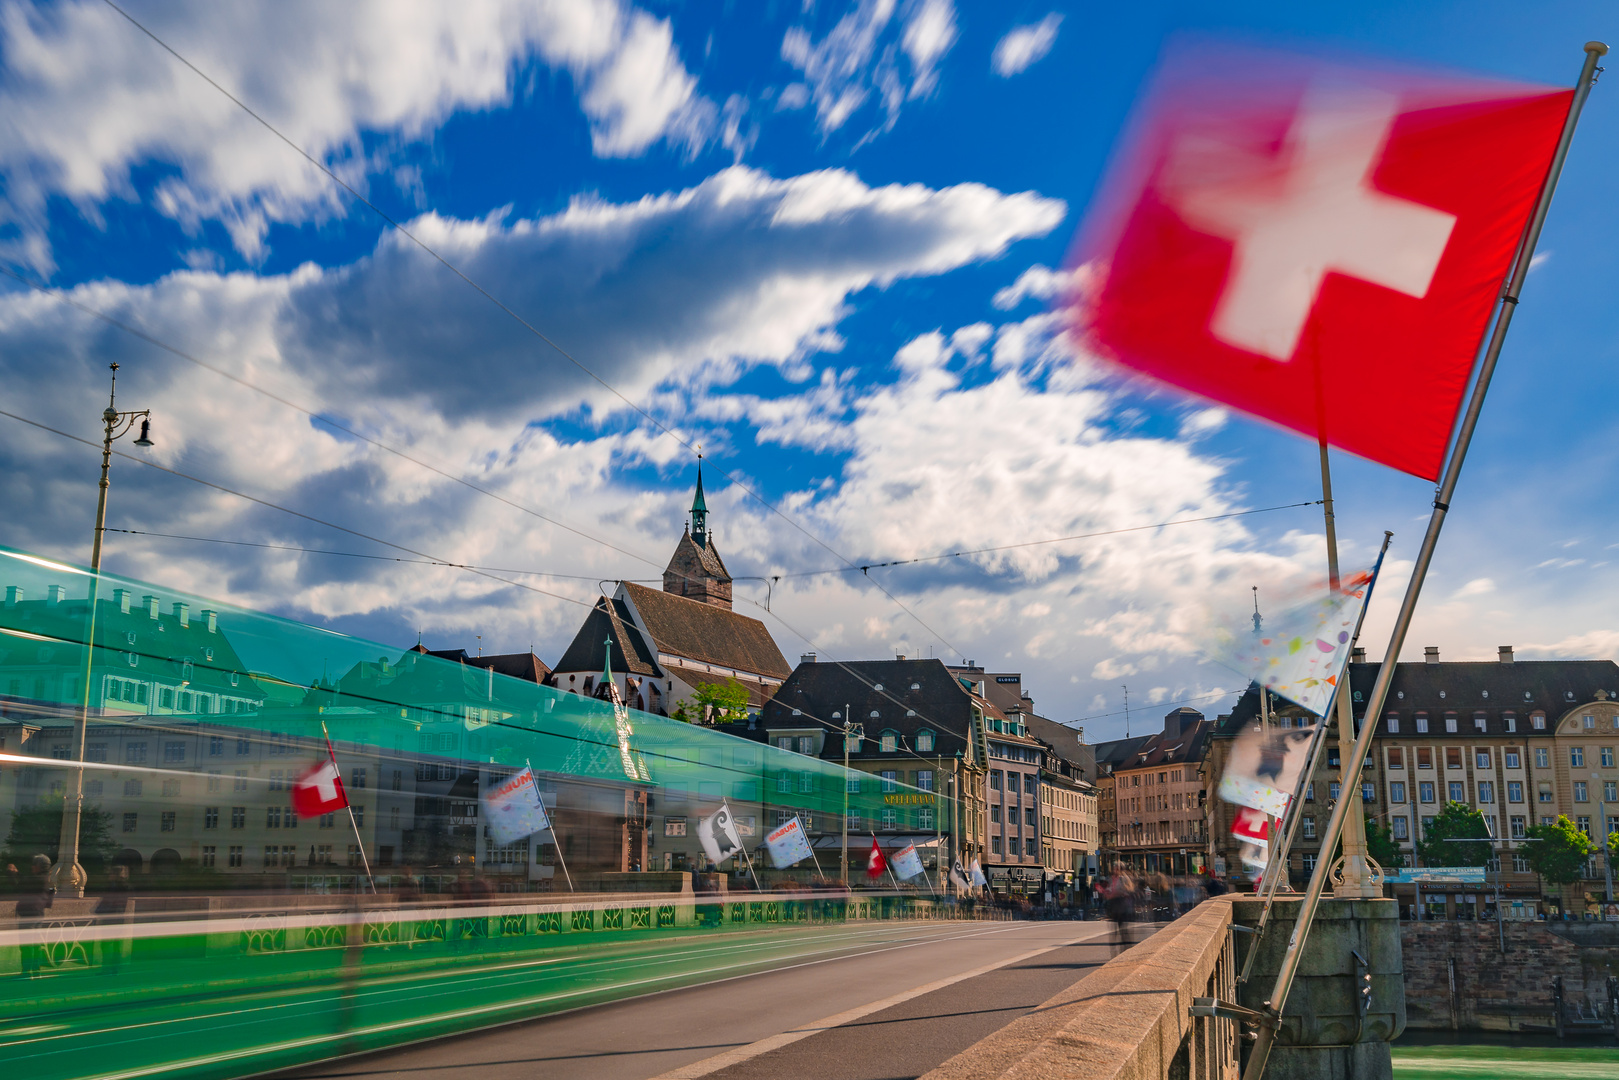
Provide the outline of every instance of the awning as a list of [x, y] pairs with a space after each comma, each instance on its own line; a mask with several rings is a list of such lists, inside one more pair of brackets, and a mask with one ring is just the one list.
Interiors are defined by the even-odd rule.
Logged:
[[[877, 840], [880, 848], [898, 850], [903, 848], [908, 844], [912, 844], [919, 850], [936, 848], [942, 844], [943, 839], [933, 834], [921, 835], [900, 835], [878, 835]], [[816, 848], [828, 848], [837, 849], [842, 847], [842, 838], [840, 834], [818, 836], [811, 844]], [[869, 849], [872, 839], [870, 834], [851, 833], [849, 837], [849, 850], [853, 851], [857, 848]]]

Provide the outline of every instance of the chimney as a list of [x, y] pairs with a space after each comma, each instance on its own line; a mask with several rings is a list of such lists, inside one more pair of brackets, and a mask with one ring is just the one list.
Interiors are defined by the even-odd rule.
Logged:
[[907, 659], [905, 654], [896, 654], [896, 661], [904, 661]]
[[1352, 650], [1351, 662], [1356, 663], [1366, 663], [1366, 651], [1364, 647], [1354, 647]]
[[129, 614], [131, 605], [130, 602], [130, 591], [127, 589], [115, 589], [113, 593], [113, 600], [119, 612], [123, 614]]
[[173, 613], [175, 619], [181, 628], [189, 628], [188, 604], [181, 602], [173, 602]]
[[1508, 645], [1498, 646], [1498, 658], [1500, 663], [1506, 664], [1510, 664], [1514, 663], [1514, 651], [1512, 646]]
[[148, 617], [153, 620], [159, 619], [159, 598], [149, 595], [142, 597], [142, 605]]
[[1436, 664], [1440, 662], [1439, 651], [1438, 647], [1434, 646], [1427, 646], [1424, 651], [1425, 662], [1429, 664]]
[[7, 586], [5, 596], [5, 606], [9, 608], [14, 606], [23, 600], [24, 595], [23, 588], [16, 586]]
[[[217, 611], [209, 609], [204, 609], [200, 612], [204, 620], [207, 632], [211, 634], [217, 632]], [[387, 665], [385, 661], [384, 670], [387, 670]]]
[[817, 654], [814, 652], [809, 652], [801, 655], [801, 664], [813, 664], [817, 662]]
[[64, 599], [65, 589], [62, 585], [49, 585], [47, 591], [47, 606], [56, 606]]

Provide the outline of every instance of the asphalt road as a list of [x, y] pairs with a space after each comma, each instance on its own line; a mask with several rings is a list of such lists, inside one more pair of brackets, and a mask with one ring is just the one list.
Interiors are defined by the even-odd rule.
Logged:
[[[886, 1080], [920, 1075], [1037, 1006], [1111, 957], [1111, 926], [1103, 923], [956, 923], [895, 923], [857, 943], [840, 943], [822, 956], [765, 971], [275, 1074], [278, 1078], [402, 1078], [469, 1077], [481, 1080], [564, 1076], [570, 1080], [647, 1080], [654, 1077], [753, 1080], [815, 1076], [824, 1080]], [[1140, 940], [1148, 928], [1137, 927], [1131, 940]]]

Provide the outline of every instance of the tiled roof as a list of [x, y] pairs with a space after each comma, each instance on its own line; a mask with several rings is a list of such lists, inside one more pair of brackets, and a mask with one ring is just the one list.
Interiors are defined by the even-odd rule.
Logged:
[[[792, 670], [762, 622], [720, 607], [627, 582], [620, 586], [650, 634], [659, 652], [784, 680]], [[560, 662], [557, 670], [576, 670]]]
[[491, 668], [498, 674], [534, 683], [543, 683], [551, 671], [538, 656], [526, 652], [513, 654], [495, 654], [479, 657], [470, 657], [465, 661], [471, 666], [483, 669]]
[[1108, 741], [1096, 744], [1095, 751], [1098, 770], [1102, 772], [1124, 767], [1137, 758], [1137, 752], [1153, 737], [1149, 735]]
[[[1416, 712], [1426, 712], [1431, 719], [1442, 719], [1446, 713], [1455, 713], [1463, 730], [1477, 733], [1473, 718], [1481, 713], [1486, 721], [1485, 734], [1507, 734], [1505, 718], [1509, 713], [1516, 718], [1517, 735], [1528, 731], [1527, 717], [1538, 711], [1548, 716], [1548, 730], [1564, 712], [1597, 699], [1600, 690], [1611, 700], [1619, 697], [1619, 664], [1605, 660], [1519, 660], [1512, 662], [1406, 662], [1398, 665], [1380, 721], [1392, 712], [1402, 718], [1401, 734], [1413, 733]], [[1364, 698], [1369, 694], [1380, 664], [1351, 664], [1351, 686], [1356, 716], [1364, 715]]]
[[644, 640], [621, 599], [599, 598], [553, 671], [601, 673], [607, 660], [604, 642], [612, 641], [611, 669], [617, 674], [627, 673], [662, 678], [662, 672], [656, 663], [651, 645]]
[[[844, 709], [863, 727], [867, 741], [863, 753], [887, 729], [903, 736], [914, 747], [916, 734], [924, 730], [934, 732], [937, 746], [930, 756], [952, 756], [965, 751], [973, 698], [939, 660], [933, 659], [803, 663], [796, 668], [764, 709], [764, 725], [768, 728], [806, 727], [821, 722], [841, 728]], [[836, 738], [826, 740], [823, 757], [842, 758], [842, 742]]]

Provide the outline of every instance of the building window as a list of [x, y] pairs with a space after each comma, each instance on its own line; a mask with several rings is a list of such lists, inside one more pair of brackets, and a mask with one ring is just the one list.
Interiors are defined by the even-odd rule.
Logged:
[[1507, 788], [1508, 801], [1511, 803], [1523, 803], [1523, 784], [1519, 781], [1508, 781]]
[[1494, 803], [1493, 782], [1487, 781], [1479, 781], [1477, 785], [1478, 797], [1479, 804]]
[[1002, 821], [1002, 809], [1000, 805], [991, 805], [989, 808], [989, 820], [991, 824], [1000, 824]]
[[1416, 714], [1415, 720], [1417, 732], [1426, 734], [1429, 730], [1428, 714], [1420, 712]]
[[1585, 814], [1577, 817], [1576, 821], [1578, 829], [1590, 838], [1592, 834], [1591, 829], [1591, 818]]
[[1375, 801], [1375, 785], [1370, 782], [1363, 782], [1361, 786], [1362, 788], [1362, 796], [1363, 802], [1371, 802]]
[[1584, 747], [1572, 747], [1570, 750], [1570, 766], [1576, 768], [1584, 767]]
[[1475, 768], [1482, 770], [1487, 770], [1491, 768], [1491, 759], [1490, 752], [1486, 749], [1479, 749], [1475, 751]]
[[1313, 802], [1315, 798], [1314, 787], [1313, 781], [1307, 783], [1305, 798], [1305, 802]]
[[1553, 801], [1553, 794], [1550, 782], [1541, 781], [1538, 786], [1538, 801], [1544, 803], [1549, 803]]
[[999, 770], [990, 770], [989, 775], [989, 790], [998, 791], [1003, 789], [1003, 773]]
[[1336, 800], [1340, 797], [1341, 791], [1341, 784], [1337, 781], [1330, 781], [1328, 785], [1328, 798], [1332, 800]]
[[1340, 752], [1338, 747], [1329, 745], [1327, 759], [1327, 768], [1336, 769], [1340, 767]]
[[1416, 749], [1416, 760], [1418, 769], [1433, 769], [1432, 748], [1424, 747]]
[[140, 779], [129, 779], [124, 782], [124, 793], [125, 797], [139, 797], [142, 795], [143, 783]]
[[1037, 813], [1035, 808], [1031, 807], [1025, 808], [1025, 825], [1031, 828], [1037, 826]]
[[1457, 726], [1457, 717], [1453, 714], [1446, 714], [1444, 719], [1445, 723], [1445, 729], [1447, 733], [1456, 733], [1458, 729]]
[[205, 807], [204, 820], [204, 829], [217, 829], [219, 821], [219, 807]]
[[165, 832], [174, 832], [176, 829], [176, 811], [163, 811], [160, 815], [160, 831]]
[[1419, 800], [1424, 803], [1435, 803], [1435, 784], [1432, 782], [1420, 782], [1418, 786], [1419, 788]]
[[793, 741], [791, 737], [781, 736], [776, 739], [777, 748], [784, 751], [791, 751], [793, 748]]
[[897, 828], [897, 813], [894, 809], [886, 808], [880, 812], [880, 827], [886, 830], [892, 830]]
[[1455, 769], [1460, 770], [1463, 766], [1461, 748], [1455, 747], [1446, 747], [1445, 751], [1446, 765], [1447, 769]]
[[1386, 727], [1389, 734], [1399, 734], [1399, 717], [1397, 713], [1389, 713], [1386, 718]]
[[165, 741], [164, 746], [164, 763], [179, 763], [184, 761], [184, 743], [180, 741]]
[[1409, 822], [1406, 816], [1393, 816], [1391, 820], [1391, 834], [1393, 839], [1397, 841], [1404, 841], [1408, 839], [1409, 833]]
[[934, 789], [934, 774], [933, 770], [919, 770], [917, 773], [917, 788], [922, 791], [932, 792]]
[[1606, 781], [1604, 784], [1604, 801], [1609, 802], [1614, 802], [1619, 801], [1619, 784], [1612, 781]]
[[231, 829], [241, 829], [245, 827], [245, 823], [246, 807], [236, 806], [231, 808]]
[[935, 747], [935, 736], [933, 732], [924, 730], [918, 733], [916, 743], [918, 751], [923, 753], [932, 752]]
[[998, 836], [993, 836], [990, 838], [991, 850], [991, 854], [996, 855], [1001, 855], [1002, 839]]
[[892, 732], [885, 732], [881, 735], [880, 748], [882, 753], [894, 753], [897, 749], [897, 736]]
[[1586, 782], [1577, 781], [1573, 783], [1574, 791], [1574, 801], [1582, 803], [1588, 801], [1588, 791]]
[[[501, 848], [491, 848], [491, 852], [496, 855], [499, 862], [504, 862], [516, 863], [520, 861], [526, 864], [527, 858], [527, 846], [526, 841]], [[361, 849], [358, 845], [350, 844], [348, 848], [348, 866], [355, 867], [362, 865]]]
[[1503, 715], [1506, 731], [1511, 734], [1516, 732], [1516, 716], [1511, 712], [1504, 712]]
[[1486, 729], [1486, 717], [1484, 713], [1480, 712], [1474, 715], [1475, 730], [1483, 733]]
[[919, 829], [924, 830], [930, 830], [935, 828], [934, 819], [934, 813], [933, 808], [924, 808], [919, 809], [917, 823]]
[[851, 774], [846, 777], [846, 792], [854, 794], [858, 794], [861, 789], [860, 785], [861, 783], [859, 775], [855, 774]]
[[1595, 717], [1592, 715], [1584, 715], [1582, 718], [1584, 728], [1588, 730], [1593, 730], [1595, 727]]
[[266, 828], [279, 828], [281, 825], [281, 820], [282, 808], [279, 806], [266, 807]]
[[228, 867], [239, 868], [243, 866], [243, 858], [244, 850], [242, 846], [238, 845], [228, 847]]
[[1301, 822], [1303, 839], [1312, 840], [1316, 839], [1315, 819], [1306, 815]]
[[147, 759], [147, 744], [143, 742], [127, 742], [125, 746], [125, 764], [144, 764]]
[[896, 791], [896, 784], [897, 774], [895, 770], [885, 770], [880, 773], [881, 781], [881, 791], [886, 794]]
[[1464, 782], [1454, 781], [1448, 783], [1448, 800], [1454, 802], [1466, 802], [1465, 786]]
[[1600, 753], [1601, 765], [1605, 768], [1612, 768], [1614, 765], [1614, 751], [1613, 747], [1602, 747]]
[[1387, 753], [1388, 769], [1393, 770], [1403, 770], [1404, 766], [1404, 762], [1403, 749], [1398, 747], [1389, 748]]
[[1037, 840], [1031, 837], [1025, 839], [1025, 855], [1032, 858], [1038, 854], [1037, 847]]
[[1406, 801], [1406, 784], [1402, 781], [1391, 781], [1389, 785], [1391, 803], [1403, 805]]
[[1422, 835], [1426, 835], [1431, 828], [1435, 820], [1433, 816], [1424, 815], [1421, 819], [1421, 823]]
[[351, 770], [352, 789], [364, 789], [367, 785], [367, 769], [364, 767], [356, 767]]
[[1530, 872], [1530, 867], [1526, 856], [1514, 853], [1513, 858], [1513, 872], [1521, 874], [1526, 874]]
[[1317, 861], [1317, 855], [1314, 853], [1304, 853], [1301, 857], [1303, 871], [1309, 873], [1313, 873], [1316, 867]]
[[1544, 730], [1546, 725], [1546, 719], [1544, 714], [1539, 713], [1531, 714], [1531, 720], [1532, 728], [1536, 730]]
[[233, 789], [237, 791], [246, 791], [248, 786], [247, 781], [247, 772], [244, 770], [236, 770], [234, 776]]
[[1503, 752], [1504, 756], [1504, 764], [1507, 769], [1517, 769], [1521, 767], [1521, 758], [1518, 749], [1508, 749]]
[[1535, 766], [1538, 768], [1549, 768], [1549, 751], [1545, 748], [1535, 748]]
[[1512, 839], [1524, 839], [1526, 832], [1526, 818], [1522, 815], [1514, 815], [1509, 818], [1510, 835]]
[[319, 828], [327, 829], [335, 827], [335, 813], [320, 815], [318, 823]]
[[666, 817], [664, 824], [664, 836], [669, 837], [682, 837], [687, 835], [687, 819], [683, 817]]
[[133, 812], [127, 812], [122, 815], [122, 831], [126, 833], [135, 832], [137, 828], [138, 815]]

